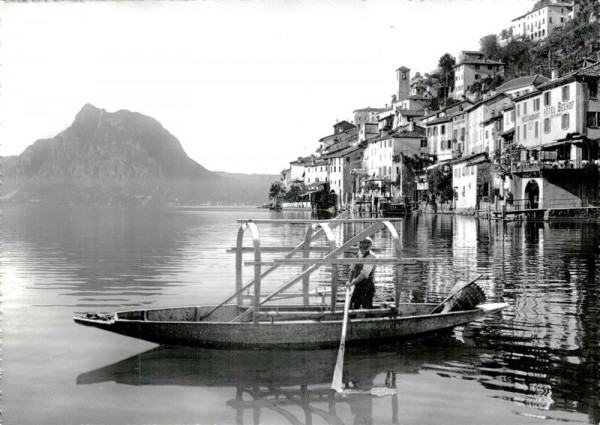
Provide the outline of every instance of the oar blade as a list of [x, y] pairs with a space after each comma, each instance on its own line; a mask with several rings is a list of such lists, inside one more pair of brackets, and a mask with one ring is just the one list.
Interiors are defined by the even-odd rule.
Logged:
[[343, 370], [345, 350], [346, 334], [347, 330], [348, 316], [351, 294], [351, 288], [347, 285], [346, 290], [342, 330], [340, 344], [333, 377], [332, 384], [331, 388], [339, 393], [343, 393]]

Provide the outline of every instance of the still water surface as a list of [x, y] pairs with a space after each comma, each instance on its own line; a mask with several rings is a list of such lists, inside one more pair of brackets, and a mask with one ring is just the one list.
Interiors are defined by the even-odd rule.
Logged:
[[[306, 212], [275, 213], [256, 209], [83, 208], [79, 207], [4, 207], [2, 219], [1, 283], [2, 297], [2, 423], [7, 424], [497, 424], [600, 423], [600, 291], [598, 275], [600, 230], [597, 224], [504, 224], [450, 216], [415, 216], [397, 224], [406, 256], [434, 257], [434, 261], [406, 267], [402, 296], [405, 301], [440, 301], [457, 280], [484, 274], [480, 282], [490, 301], [506, 301], [511, 305], [503, 314], [438, 337], [371, 348], [347, 350], [344, 377], [363, 391], [378, 390], [383, 396], [356, 394], [343, 399], [331, 397], [329, 389], [336, 353], [334, 349], [308, 352], [242, 352], [163, 347], [72, 323], [74, 311], [110, 311], [133, 308], [204, 304], [218, 301], [234, 289], [234, 257], [224, 251], [235, 244], [238, 218], [310, 218]], [[259, 227], [263, 244], [294, 245], [304, 236], [304, 226], [266, 224]], [[378, 269], [378, 298], [387, 299], [394, 270], [386, 266]], [[377, 236], [374, 244], [385, 252], [391, 248], [388, 236]], [[315, 276], [315, 287], [329, 280], [327, 268]], [[266, 286], [278, 285], [275, 277]]]

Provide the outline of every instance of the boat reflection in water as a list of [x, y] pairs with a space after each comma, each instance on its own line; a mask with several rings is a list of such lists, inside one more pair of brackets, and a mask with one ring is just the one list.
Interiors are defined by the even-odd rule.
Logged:
[[338, 350], [298, 351], [259, 351], [217, 350], [169, 346], [161, 346], [126, 359], [111, 365], [78, 375], [77, 384], [95, 384], [114, 381], [119, 384], [132, 385], [169, 385], [211, 387], [232, 387], [232, 397], [225, 404], [236, 411], [236, 424], [244, 424], [244, 410], [253, 410], [253, 424], [260, 423], [260, 409], [268, 409], [284, 418], [280, 423], [312, 423], [314, 415], [327, 423], [340, 424], [347, 423], [350, 414], [354, 423], [373, 424], [373, 401], [380, 398], [389, 399], [391, 416], [386, 422], [398, 423], [398, 396], [396, 392], [396, 382], [401, 380], [403, 374], [415, 374], [424, 367], [453, 361], [464, 355], [467, 348], [449, 336], [443, 335], [443, 345], [427, 346], [422, 343], [380, 346], [376, 348], [355, 348], [347, 350], [344, 362], [344, 382], [347, 390], [341, 395], [330, 388]]

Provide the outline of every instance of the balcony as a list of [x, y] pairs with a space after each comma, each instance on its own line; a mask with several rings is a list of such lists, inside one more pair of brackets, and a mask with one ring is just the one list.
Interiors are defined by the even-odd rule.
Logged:
[[530, 160], [528, 161], [516, 161], [511, 164], [511, 172], [516, 174], [521, 173], [539, 172], [543, 170], [548, 170], [555, 169], [553, 170], [568, 169], [583, 169], [591, 165], [595, 165], [600, 167], [600, 160], [579, 160], [575, 161], [565, 160], [550, 160], [552, 161], [545, 160], [541, 161], [537, 160]]

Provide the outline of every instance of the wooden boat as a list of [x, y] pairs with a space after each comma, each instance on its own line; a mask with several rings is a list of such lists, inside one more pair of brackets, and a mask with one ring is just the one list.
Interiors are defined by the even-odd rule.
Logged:
[[[402, 258], [400, 241], [395, 228], [390, 221], [381, 219], [349, 219], [343, 218], [323, 221], [307, 220], [242, 220], [237, 239], [237, 246], [230, 251], [236, 253], [236, 291], [217, 305], [202, 305], [174, 308], [139, 309], [109, 313], [90, 313], [76, 314], [73, 319], [78, 323], [161, 344], [233, 349], [307, 349], [336, 347], [340, 342], [343, 312], [337, 297], [339, 266], [368, 262], [397, 265], [396, 300], [400, 299], [403, 265], [427, 259]], [[504, 303], [482, 304], [458, 311], [444, 311], [432, 314], [436, 304], [379, 303], [372, 309], [350, 310], [346, 345], [370, 344], [413, 337], [462, 325], [502, 310], [508, 305]], [[284, 256], [267, 262], [261, 260], [261, 252], [286, 252], [289, 248], [282, 247], [261, 247], [257, 224], [263, 222], [282, 222], [309, 225], [303, 242], [294, 247]], [[366, 237], [383, 230], [389, 230], [397, 256], [386, 258], [364, 259], [339, 257]], [[265, 297], [261, 293], [261, 280], [282, 265], [302, 266], [302, 271]], [[310, 275], [324, 265], [331, 266], [332, 281], [329, 292], [318, 293], [320, 300], [311, 304]], [[337, 226], [371, 223], [369, 226], [338, 246], [333, 230]], [[284, 303], [272, 304], [273, 300], [280, 299], [286, 290], [301, 281], [303, 303], [299, 305]], [[242, 286], [242, 265], [254, 266], [254, 279]], [[242, 293], [254, 288], [251, 305], [244, 305]], [[253, 247], [243, 247], [244, 234], [247, 229], [251, 232]], [[311, 242], [323, 237], [327, 238], [328, 246], [311, 246]], [[243, 263], [243, 252], [254, 252], [254, 261]], [[322, 257], [310, 257], [311, 252], [322, 252]], [[302, 258], [291, 258], [296, 254], [302, 254]], [[237, 304], [228, 304], [235, 299]], [[263, 271], [265, 265], [271, 266]]]
[[409, 205], [403, 202], [386, 202], [380, 204], [380, 210], [383, 217], [403, 217], [411, 214], [411, 209]]

